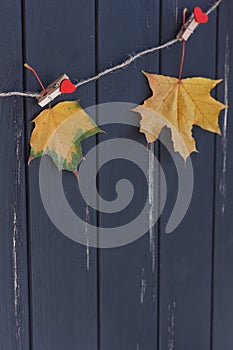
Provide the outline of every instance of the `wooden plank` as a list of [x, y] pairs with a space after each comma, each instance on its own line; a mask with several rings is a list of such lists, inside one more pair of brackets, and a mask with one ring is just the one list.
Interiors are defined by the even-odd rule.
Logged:
[[[27, 255], [27, 236], [26, 213], [25, 163], [24, 150], [24, 130], [25, 124], [24, 120], [23, 101], [22, 97], [0, 99], [0, 118], [1, 122], [0, 133], [0, 196], [1, 200], [0, 219], [0, 230], [1, 234], [0, 245], [0, 349], [10, 349], [25, 350], [29, 349], [29, 337], [28, 320], [29, 314], [28, 303]], [[0, 20], [1, 24], [0, 41], [1, 50], [0, 63], [0, 79], [1, 91], [23, 90], [22, 55], [21, 1], [3, 1], [0, 5]]]
[[232, 270], [233, 262], [233, 245], [232, 234], [233, 230], [232, 219], [232, 209], [233, 204], [232, 183], [233, 166], [231, 161], [233, 153], [232, 136], [233, 125], [231, 104], [233, 91], [231, 81], [232, 83], [233, 72], [230, 65], [232, 54], [232, 41], [231, 36], [233, 25], [231, 19], [233, 12], [233, 3], [224, 1], [221, 6], [219, 16], [218, 58], [218, 77], [225, 79], [219, 88], [218, 93], [218, 97], [228, 105], [230, 106], [229, 110], [226, 110], [221, 119], [222, 137], [217, 139], [216, 175], [215, 193], [215, 235], [213, 297], [213, 350], [223, 349], [230, 350], [233, 345], [232, 325], [233, 319], [233, 303], [232, 299], [233, 289], [233, 274]]
[[[138, 240], [128, 245], [117, 248], [99, 250], [99, 258], [100, 330], [100, 346], [102, 350], [113, 349], [157, 349], [157, 229], [153, 232], [148, 233]], [[98, 22], [98, 56], [99, 70], [105, 69], [110, 65], [114, 65], [120, 62], [130, 54], [157, 45], [159, 41], [159, 1], [114, 1], [100, 0], [98, 8], [99, 17]], [[111, 227], [118, 227], [129, 222], [139, 215], [142, 209], [141, 205], [149, 193], [145, 182], [149, 172], [151, 176], [151, 180], [154, 185], [153, 169], [149, 168], [149, 163], [144, 175], [140, 173], [137, 165], [121, 159], [116, 159], [105, 165], [99, 175], [99, 186], [100, 192], [104, 199], [109, 201], [109, 207], [111, 207], [111, 200], [116, 199], [115, 186], [120, 179], [128, 179], [134, 187], [134, 194], [131, 205], [117, 214], [100, 214], [99, 219], [100, 226], [107, 227], [111, 233]], [[119, 101], [138, 104], [151, 94], [145, 78], [141, 73], [141, 69], [153, 72], [158, 70], [158, 52], [139, 60], [125, 69], [101, 79], [98, 86], [98, 102], [102, 103]], [[100, 141], [117, 138], [131, 139], [145, 146], [145, 136], [140, 134], [138, 128], [125, 125], [109, 125], [104, 128], [108, 135], [100, 135]], [[103, 159], [103, 153], [99, 153], [99, 161]], [[100, 112], [99, 120], [101, 124], [102, 117]], [[126, 226], [125, 234], [129, 233]], [[140, 118], [135, 113], [135, 118]], [[145, 152], [145, 157], [149, 156]], [[121, 154], [123, 159], [125, 154]]]
[[[96, 254], [95, 250], [72, 241], [59, 232], [51, 222], [43, 207], [40, 195], [38, 174], [39, 170], [39, 160], [34, 160], [31, 164], [29, 170], [30, 217], [31, 283], [32, 330], [33, 349], [97, 349], [97, 283]], [[25, 5], [26, 21], [26, 38], [27, 50], [25, 60], [37, 69], [45, 85], [49, 84], [65, 72], [72, 80], [85, 78], [95, 72], [95, 1], [89, 1], [44, 1], [28, 0]], [[65, 193], [72, 208], [86, 221], [95, 221], [95, 213], [90, 212], [88, 217], [88, 209], [81, 199], [77, 181], [73, 174], [65, 172], [63, 177]], [[81, 99], [81, 106], [86, 107], [95, 103], [95, 85], [91, 84], [79, 89], [75, 94], [56, 99], [55, 103], [62, 100]], [[28, 124], [41, 109], [37, 105], [35, 100], [29, 100], [27, 106], [28, 130], [28, 140], [32, 125]], [[38, 91], [39, 87], [30, 71], [27, 75], [27, 88], [32, 91]], [[48, 175], [56, 177], [57, 171], [49, 159], [47, 166]], [[95, 145], [95, 138], [84, 143], [89, 147]], [[90, 174], [86, 174], [86, 181], [88, 181]]]
[[[174, 163], [165, 148], [161, 146], [161, 161], [166, 178], [168, 190], [166, 205], [161, 219], [160, 244], [160, 349], [210, 349], [211, 303], [212, 240], [213, 218], [214, 158], [215, 154], [214, 141], [216, 136], [194, 126], [193, 134], [196, 139], [199, 152], [191, 156], [194, 172], [194, 188], [191, 204], [183, 221], [172, 234], [165, 234], [165, 228], [174, 205], [177, 194], [178, 184], [177, 173]], [[215, 79], [216, 51], [216, 14], [212, 14], [207, 25], [201, 25], [187, 43], [186, 54], [183, 77], [201, 76]], [[196, 6], [200, 6], [206, 11], [209, 6], [209, 1], [183, 1], [163, 1], [162, 14], [162, 42], [166, 41], [175, 36], [181, 25], [181, 18], [182, 10], [188, 5], [190, 12]], [[161, 73], [167, 75], [178, 76], [181, 53], [181, 45], [177, 45], [169, 50], [161, 52]], [[171, 134], [166, 130], [163, 136], [169, 140]], [[168, 140], [168, 144], [172, 147], [172, 143]]]

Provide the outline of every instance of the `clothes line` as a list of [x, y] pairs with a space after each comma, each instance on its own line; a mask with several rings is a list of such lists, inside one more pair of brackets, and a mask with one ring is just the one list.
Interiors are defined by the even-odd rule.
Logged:
[[[134, 55], [132, 55], [126, 60], [121, 63], [114, 66], [103, 71], [98, 73], [98, 74], [81, 81], [76, 84], [75, 87], [77, 88], [81, 86], [100, 79], [102, 77], [112, 73], [118, 70], [124, 69], [137, 59], [150, 53], [170, 47], [180, 41], [177, 37], [174, 39], [169, 41], [161, 45], [147, 49], [138, 53]], [[41, 96], [39, 93], [13, 91], [12, 91], [10, 92], [0, 92], [0, 97], [6, 97], [17, 96], [26, 97], [37, 98]], [[219, 0], [205, 13], [208, 15], [212, 13], [220, 4], [223, 0]]]

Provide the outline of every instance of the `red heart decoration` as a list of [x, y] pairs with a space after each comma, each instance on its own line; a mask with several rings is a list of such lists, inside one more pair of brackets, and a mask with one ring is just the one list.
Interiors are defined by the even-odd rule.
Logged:
[[194, 13], [195, 21], [199, 23], [207, 23], [208, 21], [208, 15], [202, 11], [203, 10], [199, 7], [195, 7], [194, 9]]
[[65, 79], [61, 82], [60, 87], [60, 92], [65, 93], [72, 93], [76, 91], [76, 87], [75, 85], [71, 83], [70, 79]]

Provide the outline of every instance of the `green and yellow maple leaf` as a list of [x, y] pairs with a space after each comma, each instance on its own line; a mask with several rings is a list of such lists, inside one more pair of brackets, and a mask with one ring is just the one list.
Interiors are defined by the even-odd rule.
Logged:
[[50, 156], [60, 171], [61, 170], [65, 170], [72, 171], [77, 177], [77, 167], [83, 158], [81, 141], [101, 131], [87, 113], [82, 109], [77, 101], [67, 101], [59, 103], [52, 108], [45, 109], [33, 120], [35, 127], [32, 133], [30, 142], [31, 148], [30, 157], [30, 161], [35, 158], [40, 157], [45, 154]]

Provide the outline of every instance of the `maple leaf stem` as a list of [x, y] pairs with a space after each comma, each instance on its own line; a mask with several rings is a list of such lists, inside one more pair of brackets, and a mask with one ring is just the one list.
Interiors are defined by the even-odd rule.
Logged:
[[184, 63], [185, 53], [185, 42], [183, 39], [182, 44], [182, 54], [180, 66], [179, 76], [179, 80], [181, 80], [182, 76], [183, 67]]
[[41, 81], [41, 80], [36, 72], [31, 66], [26, 63], [24, 65], [25, 69], [26, 68], [33, 72], [33, 74], [34, 74], [42, 89], [45, 95], [47, 92], [42, 82]]
[[[185, 40], [182, 40], [182, 53], [180, 66], [179, 75], [179, 81], [181, 81], [183, 68], [185, 55]], [[186, 15], [187, 9], [186, 7], [183, 11], [183, 27], [185, 26], [186, 20]]]

